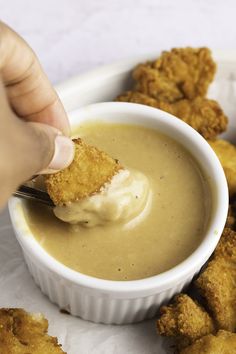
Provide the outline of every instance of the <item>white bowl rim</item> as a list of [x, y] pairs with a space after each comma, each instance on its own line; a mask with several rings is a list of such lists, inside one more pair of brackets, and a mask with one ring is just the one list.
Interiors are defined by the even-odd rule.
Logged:
[[[9, 211], [14, 230], [21, 246], [27, 253], [30, 257], [34, 257], [39, 263], [63, 279], [71, 282], [76, 286], [84, 287], [105, 293], [111, 293], [122, 296], [132, 295], [139, 296], [144, 296], [151, 293], [161, 292], [170, 288], [191, 274], [195, 274], [209, 257], [214, 250], [222, 233], [226, 219], [228, 210], [228, 191], [227, 182], [221, 165], [216, 155], [204, 138], [188, 125], [181, 120], [161, 110], [143, 105], [131, 103], [115, 102], [103, 102], [85, 106], [70, 113], [74, 115], [79, 114], [86, 110], [90, 112], [103, 112], [103, 110], [113, 112], [134, 113], [140, 114], [141, 111], [148, 116], [158, 120], [162, 120], [180, 130], [185, 134], [190, 135], [204, 153], [209, 155], [212, 164], [217, 171], [217, 191], [216, 189], [218, 203], [215, 209], [215, 215], [211, 222], [212, 226], [208, 231], [203, 240], [196, 250], [182, 262], [169, 270], [157, 275], [151, 277], [138, 280], [124, 281], [119, 281], [105, 280], [80, 273], [62, 264], [45, 251], [34, 238], [21, 214], [18, 209], [19, 204], [23, 202], [17, 198], [13, 197], [9, 200]], [[32, 237], [25, 237], [24, 232], [19, 227], [19, 223], [27, 227]], [[218, 231], [217, 235], [214, 233], [214, 229]]]

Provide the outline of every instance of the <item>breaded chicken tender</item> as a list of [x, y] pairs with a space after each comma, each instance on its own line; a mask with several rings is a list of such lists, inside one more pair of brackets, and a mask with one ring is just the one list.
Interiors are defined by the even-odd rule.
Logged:
[[133, 77], [136, 82], [134, 89], [136, 91], [144, 94], [150, 97], [159, 99], [165, 102], [175, 102], [176, 100], [183, 99], [184, 95], [182, 91], [178, 88], [175, 82], [172, 81], [152, 66], [152, 63], [147, 63], [145, 64], [139, 64], [133, 72]]
[[197, 97], [192, 100], [182, 99], [171, 104], [166, 102], [159, 99], [155, 99], [141, 93], [132, 91], [129, 91], [117, 97], [117, 101], [129, 102], [142, 104], [151, 106], [162, 110], [172, 114], [181, 119], [192, 127], [201, 134], [204, 138], [209, 139], [213, 139], [219, 134], [226, 130], [227, 126], [228, 120], [218, 103], [216, 101], [208, 99], [201, 97]]
[[227, 141], [219, 139], [218, 140], [212, 141], [208, 141], [212, 148], [215, 152], [219, 159], [221, 163], [225, 173], [227, 179], [230, 196], [236, 193], [236, 146]]
[[75, 202], [99, 192], [106, 183], [109, 183], [112, 178], [122, 167], [118, 161], [113, 159], [104, 152], [99, 150], [95, 147], [89, 145], [80, 139], [74, 139], [75, 147], [75, 156], [73, 161], [69, 167], [57, 173], [45, 176], [45, 183], [47, 191], [55, 205], [64, 205], [71, 202]]
[[173, 113], [176, 116], [180, 118], [201, 134], [205, 139], [212, 139], [218, 135], [226, 130], [227, 126], [228, 120], [218, 103], [216, 101], [204, 98], [198, 97], [191, 101], [187, 100], [181, 100], [172, 105]]
[[207, 305], [212, 314], [218, 328], [230, 331], [236, 331], [236, 232], [226, 227], [211, 260], [195, 282], [197, 288], [207, 303]]
[[220, 330], [215, 336], [211, 334], [203, 337], [199, 339], [193, 344], [186, 348], [181, 351], [180, 354], [236, 354], [236, 334], [222, 330]]
[[236, 224], [236, 215], [235, 206], [231, 204], [229, 206], [228, 214], [226, 222], [225, 227], [227, 227], [233, 230], [235, 230]]
[[225, 228], [223, 232], [219, 242], [215, 250], [213, 255], [213, 259], [223, 258], [234, 263], [236, 263], [236, 232], [228, 228]]
[[[135, 103], [146, 105], [156, 108], [162, 109], [165, 110], [162, 108], [160, 108], [160, 105], [162, 101], [159, 100], [151, 97], [145, 94], [135, 91], [127, 91], [123, 93], [116, 98], [116, 101], [122, 102], [126, 102]], [[171, 105], [167, 103], [162, 104], [167, 106], [167, 111], [168, 113], [170, 108], [171, 110]]]
[[148, 95], [148, 96], [172, 103], [180, 99], [193, 99], [199, 96], [205, 96], [207, 92], [209, 84], [213, 81], [216, 69], [216, 65], [211, 56], [211, 51], [207, 48], [188, 48], [175, 48], [170, 51], [164, 51], [157, 60], [144, 64], [140, 64], [133, 70], [133, 77], [136, 82], [135, 90]]
[[59, 345], [56, 337], [52, 337], [47, 334], [48, 326], [48, 322], [41, 314], [30, 314], [22, 309], [11, 309], [0, 309], [0, 354], [54, 354], [65, 353]]
[[161, 307], [160, 312], [161, 315], [157, 322], [157, 330], [161, 335], [175, 337], [179, 346], [184, 347], [192, 343], [197, 339], [209, 333], [213, 333], [215, 329], [213, 321], [209, 314], [195, 301], [191, 299], [188, 295], [184, 294], [178, 294], [175, 298], [173, 303], [167, 306]]

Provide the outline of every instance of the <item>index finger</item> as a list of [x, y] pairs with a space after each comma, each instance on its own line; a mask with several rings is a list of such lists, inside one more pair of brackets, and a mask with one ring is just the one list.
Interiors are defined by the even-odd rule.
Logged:
[[44, 123], [51, 125], [57, 128], [67, 135], [69, 134], [69, 124], [68, 119], [62, 104], [56, 92], [49, 81], [32, 49], [28, 45], [21, 37], [6, 25], [0, 22], [0, 68], [1, 74], [6, 90], [9, 101], [12, 108], [18, 116], [28, 121]]

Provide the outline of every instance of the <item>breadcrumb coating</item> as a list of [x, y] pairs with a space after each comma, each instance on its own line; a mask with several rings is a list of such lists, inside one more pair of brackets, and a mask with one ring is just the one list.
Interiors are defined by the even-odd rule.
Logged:
[[205, 97], [209, 85], [213, 80], [216, 70], [216, 65], [212, 57], [211, 52], [208, 48], [188, 48], [173, 48], [172, 50], [162, 52], [161, 56], [154, 61], [144, 64], [140, 64], [133, 70], [133, 77], [136, 82], [135, 90], [143, 93], [154, 98], [169, 102], [174, 102], [182, 98], [193, 99], [199, 96]]
[[220, 330], [216, 335], [212, 335], [212, 334], [205, 336], [199, 339], [193, 344], [186, 348], [181, 351], [180, 354], [236, 354], [236, 334], [222, 330]]
[[182, 99], [172, 104], [158, 99], [153, 98], [141, 93], [133, 91], [128, 91], [117, 97], [117, 101], [129, 102], [142, 104], [158, 108], [171, 114], [179, 118], [191, 126], [197, 131], [206, 139], [213, 139], [219, 134], [226, 130], [227, 126], [228, 120], [220, 106], [216, 101], [201, 97], [197, 97], [192, 100]]
[[208, 142], [212, 148], [214, 150], [220, 161], [224, 170], [228, 184], [229, 192], [231, 196], [236, 193], [236, 146], [227, 141], [220, 139], [213, 141], [208, 141]]
[[235, 230], [236, 216], [235, 205], [230, 204], [229, 207], [228, 214], [225, 226], [233, 230]]
[[174, 299], [173, 303], [167, 306], [162, 306], [160, 310], [161, 315], [157, 322], [157, 327], [158, 331], [161, 335], [175, 337], [179, 346], [182, 347], [186, 346], [192, 343], [197, 339], [207, 334], [214, 332], [214, 324], [212, 319], [202, 306], [199, 305], [197, 301], [192, 300], [188, 295], [184, 294], [178, 294]]
[[62, 353], [66, 354], [59, 345], [56, 337], [52, 337], [47, 334], [48, 326], [48, 322], [41, 314], [30, 314], [22, 309], [11, 308], [13, 309], [2, 308], [4, 309], [0, 309], [0, 354], [58, 354]]
[[207, 305], [219, 329], [223, 329], [231, 331], [236, 331], [236, 250], [236, 232], [226, 227], [211, 260], [195, 282], [197, 288], [207, 303]]
[[[161, 101], [157, 99], [151, 97], [145, 94], [135, 91], [126, 91], [118, 96], [116, 99], [116, 101], [123, 102], [128, 102], [141, 104], [149, 106], [156, 108], [160, 108]], [[166, 104], [168, 108], [169, 105], [171, 108], [171, 105]]]
[[165, 102], [175, 102], [176, 100], [183, 99], [184, 95], [183, 93], [174, 82], [169, 79], [159, 71], [152, 67], [152, 63], [147, 63], [145, 64], [139, 64], [133, 72], [133, 77], [136, 82], [134, 89], [136, 91], [144, 94], [155, 99], [159, 99]]
[[113, 159], [104, 152], [99, 150], [95, 147], [89, 145], [79, 138], [73, 140], [75, 144], [75, 156], [73, 161], [69, 167], [54, 174], [47, 175], [45, 178], [45, 183], [47, 191], [55, 205], [64, 205], [70, 202], [74, 202], [82, 199], [99, 192], [104, 185], [110, 182], [112, 178], [122, 167], [118, 161]]
[[[157, 327], [160, 334], [174, 337], [179, 348], [185, 347], [196, 341], [197, 339], [221, 329], [234, 332], [236, 329], [236, 239], [236, 232], [229, 228], [225, 228], [218, 245], [211, 259], [195, 281], [194, 283], [206, 305], [206, 311], [197, 303], [192, 300], [188, 295], [181, 294], [176, 296], [174, 303], [161, 308], [161, 316], [157, 323]], [[193, 352], [185, 350], [180, 354]], [[233, 346], [228, 348], [233, 350]], [[231, 354], [231, 351], [225, 353]], [[195, 348], [194, 346], [188, 348]]]

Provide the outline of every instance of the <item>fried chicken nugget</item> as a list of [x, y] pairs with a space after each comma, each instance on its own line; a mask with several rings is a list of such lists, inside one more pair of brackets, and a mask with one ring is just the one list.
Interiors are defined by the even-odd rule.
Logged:
[[235, 230], [235, 225], [236, 221], [235, 214], [236, 216], [235, 211], [235, 206], [231, 204], [229, 204], [229, 207], [228, 214], [225, 226], [233, 230]]
[[104, 152], [99, 150], [95, 147], [89, 145], [80, 139], [79, 138], [73, 140], [75, 144], [75, 156], [73, 161], [69, 167], [57, 173], [45, 176], [45, 183], [47, 191], [55, 205], [64, 205], [69, 202], [77, 201], [94, 194], [100, 191], [104, 184], [109, 182], [112, 178], [122, 167], [118, 161], [113, 159]]
[[213, 139], [219, 134], [226, 130], [227, 126], [228, 120], [218, 103], [216, 101], [204, 98], [198, 97], [191, 101], [187, 100], [181, 100], [177, 102], [172, 105], [174, 115], [180, 118], [201, 134], [205, 139]]
[[48, 322], [41, 314], [30, 314], [22, 309], [16, 309], [0, 309], [0, 353], [4, 354], [55, 354], [66, 353], [62, 350], [60, 345], [59, 345], [56, 337], [52, 337], [47, 334], [48, 326]]
[[219, 139], [219, 140], [212, 141], [208, 141], [208, 142], [218, 157], [221, 163], [225, 173], [227, 179], [230, 196], [236, 193], [236, 146], [227, 141]]
[[219, 329], [224, 329], [230, 331], [236, 331], [236, 232], [226, 227], [211, 260], [195, 282], [195, 284], [200, 293], [206, 301], [208, 306]]
[[166, 102], [174, 102], [177, 100], [184, 98], [184, 94], [178, 87], [175, 82], [172, 81], [166, 77], [160, 72], [154, 68], [153, 68], [151, 63], [144, 64], [139, 64], [133, 72], [133, 77], [137, 84], [134, 87], [135, 91], [145, 94], [150, 97], [160, 99]]
[[135, 90], [143, 93], [155, 98], [172, 103], [182, 98], [193, 99], [199, 96], [205, 97], [209, 85], [213, 80], [216, 70], [216, 65], [211, 56], [211, 51], [207, 48], [188, 48], [175, 48], [170, 51], [164, 51], [157, 60], [144, 64], [140, 64], [133, 70], [133, 77], [136, 82]]
[[201, 134], [204, 138], [209, 139], [213, 139], [219, 134], [226, 130], [227, 126], [228, 120], [218, 103], [216, 101], [200, 97], [196, 97], [195, 99], [191, 100], [183, 99], [171, 104], [148, 96], [138, 92], [129, 91], [117, 97], [117, 101], [129, 102], [142, 104], [151, 106], [162, 110], [172, 114], [181, 119], [192, 127]]
[[[145, 94], [135, 91], [127, 91], [123, 93], [116, 98], [116, 101], [123, 102], [128, 102], [141, 104], [150, 106], [156, 108], [160, 108], [161, 101], [160, 101]], [[171, 109], [171, 106], [170, 104], [166, 103], [166, 107], [170, 107], [170, 108], [167, 109]], [[166, 111], [169, 112], [169, 110]]]
[[199, 339], [193, 344], [186, 348], [181, 351], [180, 354], [236, 354], [236, 334], [222, 330], [220, 330], [215, 336], [211, 334], [203, 337]]
[[184, 347], [192, 343], [197, 339], [209, 333], [213, 333], [215, 329], [214, 324], [212, 319], [206, 311], [195, 301], [191, 299], [188, 295], [184, 294], [179, 294], [174, 298], [174, 303], [167, 306], [161, 307], [160, 312], [161, 316], [157, 321], [157, 329], [160, 334], [166, 336], [171, 336], [175, 337], [179, 346]]

